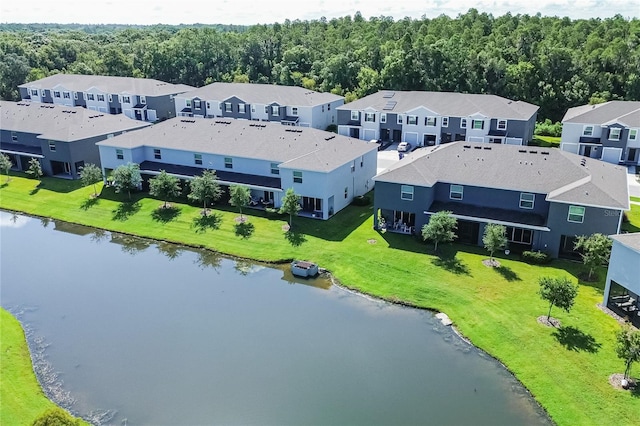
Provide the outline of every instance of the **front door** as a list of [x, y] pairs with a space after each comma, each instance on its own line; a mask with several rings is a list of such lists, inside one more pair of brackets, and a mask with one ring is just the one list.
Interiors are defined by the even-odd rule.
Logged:
[[399, 129], [394, 129], [393, 132], [393, 137], [392, 142], [400, 142], [402, 138], [402, 131]]
[[353, 138], [359, 139], [360, 131], [360, 129], [358, 128], [353, 128], [353, 126], [350, 130], [350, 134], [349, 136]]
[[390, 135], [389, 129], [381, 129], [381, 133], [380, 136], [381, 140], [385, 142], [389, 141]]
[[628, 152], [627, 161], [634, 162], [635, 160], [637, 149], [635, 148], [630, 148]]
[[583, 156], [587, 157], [591, 157], [591, 148], [593, 148], [589, 145], [588, 145], [584, 147], [584, 149]]

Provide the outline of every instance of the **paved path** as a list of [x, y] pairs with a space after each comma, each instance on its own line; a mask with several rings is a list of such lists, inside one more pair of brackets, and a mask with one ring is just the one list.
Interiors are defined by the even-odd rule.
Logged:
[[377, 170], [378, 174], [385, 170], [394, 164], [399, 161], [399, 155], [397, 149], [398, 144], [394, 143], [387, 148], [383, 151], [378, 151]]
[[635, 173], [635, 166], [628, 167], [628, 172], [627, 177], [629, 189], [629, 195], [635, 197], [640, 197], [640, 182], [637, 181]]

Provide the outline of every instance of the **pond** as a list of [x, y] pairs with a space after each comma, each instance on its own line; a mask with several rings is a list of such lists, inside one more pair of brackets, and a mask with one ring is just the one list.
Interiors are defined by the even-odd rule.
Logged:
[[231, 259], [206, 251], [150, 241], [61, 222], [0, 212], [2, 306], [18, 316], [26, 330], [37, 373], [48, 394], [72, 411], [98, 424], [137, 425], [275, 424], [280, 425], [365, 425], [440, 424], [509, 425], [552, 424], [529, 394], [502, 365], [459, 338], [451, 327], [443, 326], [430, 312], [407, 308], [367, 298], [331, 284], [327, 279], [306, 280], [295, 278], [284, 268]]

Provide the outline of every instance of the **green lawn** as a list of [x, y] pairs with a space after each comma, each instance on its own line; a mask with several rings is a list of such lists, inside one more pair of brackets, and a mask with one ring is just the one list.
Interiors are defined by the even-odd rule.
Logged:
[[545, 147], [550, 147], [559, 148], [561, 140], [561, 138], [559, 137], [547, 136], [535, 135], [530, 145]]
[[[555, 422], [561, 425], [612, 424], [635, 424], [640, 416], [640, 395], [613, 389], [607, 381], [610, 374], [623, 371], [624, 363], [615, 356], [614, 348], [615, 332], [619, 327], [616, 321], [596, 308], [596, 304], [601, 302], [605, 270], [598, 271], [600, 280], [595, 283], [581, 283], [576, 304], [570, 314], [554, 308], [552, 315], [562, 320], [563, 328], [556, 330], [537, 324], [536, 317], [546, 314], [548, 307], [537, 295], [537, 279], [543, 275], [566, 275], [577, 281], [576, 275], [584, 270], [580, 264], [556, 260], [550, 266], [533, 266], [519, 262], [515, 256], [499, 258], [502, 269], [486, 268], [481, 261], [488, 256], [481, 248], [455, 245], [444, 246], [440, 257], [433, 256], [430, 247], [407, 235], [382, 234], [372, 229], [372, 207], [349, 207], [328, 221], [294, 218], [294, 232], [287, 234], [282, 230], [286, 217], [268, 217], [263, 213], [248, 211], [251, 228], [238, 229], [234, 220], [238, 213], [230, 208], [214, 209], [217, 219], [203, 222], [198, 207], [176, 203], [174, 213], [157, 213], [162, 202], [137, 193], [132, 203], [121, 203], [123, 197], [106, 188], [98, 200], [89, 201], [90, 188], [79, 188], [77, 182], [49, 179], [38, 189], [35, 181], [15, 176], [11, 182], [0, 190], [0, 207], [136, 235], [206, 247], [228, 254], [266, 261], [279, 261], [294, 258], [312, 260], [329, 269], [343, 285], [389, 300], [446, 312], [459, 330], [475, 344], [500, 360], [518, 377], [547, 411]], [[631, 215], [632, 225], [640, 227], [639, 217]], [[640, 376], [640, 367], [636, 365], [631, 373]]]
[[640, 197], [638, 197], [630, 196], [630, 200], [636, 202], [640, 202]]
[[631, 210], [625, 213], [625, 216], [627, 220], [623, 220], [622, 227], [622, 231], [629, 232], [640, 232], [640, 205], [631, 204]]

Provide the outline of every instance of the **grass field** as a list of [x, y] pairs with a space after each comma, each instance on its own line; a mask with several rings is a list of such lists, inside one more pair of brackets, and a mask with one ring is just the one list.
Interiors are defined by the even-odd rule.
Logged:
[[[599, 280], [594, 283], [579, 282], [580, 290], [575, 306], [569, 314], [554, 308], [552, 315], [562, 321], [562, 327], [556, 330], [537, 324], [536, 317], [547, 313], [548, 306], [537, 294], [539, 276], [568, 276], [575, 282], [584, 270], [581, 264], [556, 260], [547, 266], [533, 266], [521, 262], [514, 255], [499, 257], [501, 268], [488, 268], [481, 262], [488, 256], [481, 248], [455, 245], [442, 246], [440, 256], [434, 256], [431, 247], [410, 236], [377, 232], [373, 227], [371, 207], [349, 207], [328, 221], [294, 218], [293, 231], [283, 232], [284, 217], [268, 217], [265, 212], [248, 211], [248, 226], [238, 226], [235, 220], [239, 213], [230, 208], [215, 208], [212, 217], [204, 221], [198, 207], [176, 202], [170, 211], [159, 211], [161, 201], [136, 193], [131, 201], [105, 187], [99, 199], [90, 200], [91, 188], [80, 188], [78, 182], [46, 178], [38, 188], [36, 181], [16, 176], [0, 190], [0, 208], [18, 211], [167, 241], [180, 242], [208, 248], [232, 255], [266, 261], [279, 261], [297, 258], [311, 260], [330, 270], [343, 285], [384, 299], [446, 312], [459, 330], [475, 344], [503, 362], [532, 393], [558, 425], [636, 424], [640, 414], [640, 395], [613, 389], [608, 382], [609, 375], [623, 371], [624, 363], [615, 356], [614, 343], [618, 323], [595, 306], [601, 301], [606, 270], [598, 270]], [[634, 208], [628, 225], [640, 227], [639, 210]], [[631, 374], [639, 376], [640, 367], [635, 365]], [[3, 396], [6, 387], [4, 376], [2, 382]]]
[[560, 147], [561, 139], [560, 137], [547, 136], [535, 135], [530, 145], [545, 147], [549, 147], [558, 148]]

